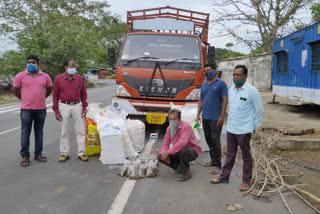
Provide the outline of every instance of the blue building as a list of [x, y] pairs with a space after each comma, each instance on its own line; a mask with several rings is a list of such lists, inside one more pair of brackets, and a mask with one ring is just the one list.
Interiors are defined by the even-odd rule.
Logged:
[[317, 104], [320, 104], [320, 22], [316, 23], [298, 31], [284, 37], [278, 39], [273, 42], [273, 94], [282, 97], [290, 97], [296, 104], [300, 104], [303, 102], [309, 102]]

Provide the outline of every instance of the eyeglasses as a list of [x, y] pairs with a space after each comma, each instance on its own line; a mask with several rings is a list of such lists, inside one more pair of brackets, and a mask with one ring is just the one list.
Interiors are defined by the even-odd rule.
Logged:
[[239, 77], [243, 76], [243, 74], [233, 74], [233, 77]]

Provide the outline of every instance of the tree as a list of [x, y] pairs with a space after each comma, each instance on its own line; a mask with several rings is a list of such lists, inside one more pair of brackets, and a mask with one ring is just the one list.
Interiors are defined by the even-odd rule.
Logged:
[[311, 8], [313, 19], [314, 22], [319, 22], [320, 20], [320, 3], [317, 3], [313, 4]]
[[26, 59], [22, 53], [21, 52], [13, 51], [6, 51], [0, 59], [0, 80], [2, 84], [1, 85], [0, 89], [6, 88], [7, 89], [11, 87], [12, 85], [12, 81], [15, 74], [25, 69], [26, 67]]
[[80, 0], [22, 0], [18, 1], [14, 0], [0, 0], [0, 21], [1, 25], [0, 30], [1, 33], [7, 35], [18, 43], [19, 48], [25, 57], [30, 54], [35, 54], [39, 56], [41, 69], [48, 73], [53, 77], [62, 72], [62, 62], [67, 58], [73, 58], [77, 61], [79, 69], [78, 70], [82, 73], [86, 72], [90, 62], [94, 62], [94, 65], [107, 66], [107, 61], [106, 50], [108, 46], [119, 44], [119, 38], [125, 29], [125, 24], [120, 22], [118, 17], [111, 16], [108, 10], [109, 5], [104, 1], [90, 0], [92, 1]]
[[259, 46], [261, 46], [264, 52], [272, 53], [272, 41], [277, 38], [283, 36], [287, 28], [290, 23], [296, 23], [300, 20], [296, 16], [297, 12], [309, 4], [312, 0], [235, 0], [213, 0], [213, 11], [214, 19], [212, 22], [216, 29], [219, 33], [218, 36], [232, 36], [238, 42], [244, 43], [252, 50]]
[[226, 46], [227, 47], [229, 51], [228, 52], [229, 57], [233, 56], [232, 55], [231, 52], [231, 48], [235, 45], [232, 43], [227, 43]]
[[245, 56], [247, 55], [242, 53], [231, 51], [226, 49], [216, 48], [215, 52], [217, 61], [219, 62], [225, 59], [231, 58], [230, 57], [231, 54], [234, 57], [238, 57]]

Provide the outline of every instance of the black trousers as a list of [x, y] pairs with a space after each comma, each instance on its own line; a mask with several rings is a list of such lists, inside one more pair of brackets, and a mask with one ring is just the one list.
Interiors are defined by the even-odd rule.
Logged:
[[215, 166], [221, 169], [221, 139], [220, 141], [221, 130], [222, 129], [217, 126], [217, 120], [207, 120], [203, 119], [202, 121], [206, 142], [209, 148], [210, 157], [213, 164], [213, 166]]
[[189, 163], [194, 160], [198, 157], [198, 154], [196, 150], [190, 146], [187, 146], [183, 148], [178, 152], [172, 155], [169, 155], [170, 163], [171, 164], [167, 164], [161, 161], [161, 154], [158, 155], [158, 161], [170, 167], [175, 170], [179, 170], [181, 173], [185, 174], [190, 167], [190, 165]]

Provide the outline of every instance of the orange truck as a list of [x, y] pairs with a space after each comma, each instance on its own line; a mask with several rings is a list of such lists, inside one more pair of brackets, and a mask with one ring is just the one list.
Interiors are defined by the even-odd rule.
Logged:
[[155, 8], [131, 11], [127, 11], [127, 30], [122, 43], [119, 53], [117, 63], [114, 48], [109, 48], [108, 52], [109, 58], [109, 63], [112, 67], [116, 63], [116, 94], [112, 99], [113, 106], [128, 113], [130, 117], [144, 117], [149, 124], [163, 124], [166, 120], [166, 115], [172, 104], [189, 108], [197, 108], [197, 104], [200, 94], [200, 88], [205, 76], [204, 73], [204, 63], [214, 63], [215, 48], [207, 42], [208, 36], [209, 14], [166, 6], [166, 7]]

